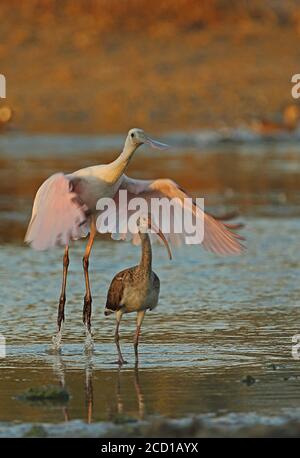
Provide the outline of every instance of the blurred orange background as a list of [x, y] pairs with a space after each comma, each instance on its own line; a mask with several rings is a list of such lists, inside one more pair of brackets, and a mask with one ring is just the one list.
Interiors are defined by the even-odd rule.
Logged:
[[[66, 132], [97, 133], [126, 132], [129, 127], [138, 126], [151, 131], [190, 130], [205, 127], [237, 126], [264, 116], [280, 116], [285, 105], [291, 102], [291, 75], [300, 71], [300, 49], [298, 45], [300, 29], [300, 1], [256, 0], [77, 0], [9, 0], [0, 0], [0, 72], [7, 77], [7, 102], [13, 111], [13, 124], [16, 129], [34, 132]], [[5, 101], [0, 100], [0, 108]]]

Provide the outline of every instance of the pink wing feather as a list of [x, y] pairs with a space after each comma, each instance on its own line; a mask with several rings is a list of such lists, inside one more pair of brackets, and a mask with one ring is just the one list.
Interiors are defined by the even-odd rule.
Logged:
[[[192, 210], [193, 214], [200, 218], [204, 225], [204, 237], [201, 245], [208, 251], [221, 255], [240, 255], [246, 248], [240, 243], [244, 238], [231, 230], [236, 226], [228, 224], [224, 224], [220, 221], [215, 220], [212, 216], [207, 214], [200, 208], [194, 204]], [[170, 199], [177, 198], [182, 202], [188, 195], [173, 181], [168, 179], [146, 180], [136, 180], [123, 175], [123, 180], [119, 189], [126, 189], [128, 192], [128, 202], [131, 198], [138, 197], [142, 197], [149, 201], [153, 197], [167, 198]], [[120, 231], [119, 238], [128, 240], [132, 237], [133, 243], [139, 243], [139, 237], [128, 233], [122, 233], [122, 222], [124, 225], [125, 211], [123, 214], [121, 208], [120, 215]], [[184, 239], [184, 234], [171, 233], [170, 235], [165, 234], [169, 241], [174, 245], [179, 245]], [[114, 199], [118, 207], [118, 192]]]
[[41, 186], [38, 191], [35, 198], [33, 207], [31, 220], [29, 224], [25, 238], [25, 241], [31, 245], [35, 250], [46, 250], [54, 247], [68, 244], [70, 240], [75, 240], [86, 236], [88, 232], [88, 227], [86, 214], [87, 208], [80, 200], [78, 195], [73, 191], [74, 187], [71, 179], [61, 173], [57, 173], [48, 178]]

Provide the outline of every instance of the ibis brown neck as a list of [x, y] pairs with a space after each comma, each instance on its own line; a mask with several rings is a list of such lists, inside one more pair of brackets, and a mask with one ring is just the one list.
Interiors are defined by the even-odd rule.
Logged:
[[142, 253], [140, 262], [139, 267], [146, 273], [151, 273], [152, 267], [152, 251], [150, 239], [148, 233], [145, 233], [139, 232], [139, 235], [141, 239], [142, 245]]

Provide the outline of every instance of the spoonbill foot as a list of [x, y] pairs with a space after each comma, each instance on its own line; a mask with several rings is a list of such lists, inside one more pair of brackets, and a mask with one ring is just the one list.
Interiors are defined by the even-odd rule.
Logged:
[[119, 364], [117, 365], [122, 366], [124, 364], [128, 364], [128, 362], [127, 361], [123, 359], [120, 359], [116, 361], [115, 364]]
[[85, 352], [92, 352], [94, 348], [94, 343], [93, 338], [91, 332], [87, 330], [86, 332], [86, 336], [85, 340], [84, 347]]
[[62, 334], [62, 326], [57, 333], [57, 334], [52, 337], [52, 349], [57, 352], [58, 350], [59, 352], [61, 348]]

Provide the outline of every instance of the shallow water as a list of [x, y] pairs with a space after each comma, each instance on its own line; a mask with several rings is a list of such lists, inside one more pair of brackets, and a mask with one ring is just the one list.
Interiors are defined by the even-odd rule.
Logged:
[[[300, 363], [292, 358], [292, 337], [300, 332], [300, 256], [298, 251], [300, 227], [299, 208], [299, 150], [290, 146], [258, 150], [234, 145], [231, 150], [227, 146], [215, 151], [178, 151], [157, 163], [147, 152], [133, 160], [129, 174], [142, 177], [169, 175], [194, 191], [203, 193], [216, 212], [239, 208], [246, 226], [242, 233], [247, 237], [248, 252], [240, 258], [219, 258], [194, 247], [175, 249], [174, 259], [171, 263], [162, 247], [154, 247], [154, 267], [161, 280], [161, 293], [159, 307], [146, 315], [142, 332], [139, 369], [135, 370], [132, 340], [135, 323], [134, 315], [125, 316], [121, 325], [121, 343], [127, 364], [120, 369], [114, 364], [116, 353], [113, 339], [114, 317], [104, 317], [103, 312], [107, 289], [114, 274], [121, 269], [135, 264], [139, 257], [139, 248], [120, 242], [98, 240], [95, 244], [90, 264], [93, 299], [93, 326], [95, 349], [91, 356], [83, 352], [85, 334], [81, 320], [84, 286], [81, 264], [84, 243], [78, 242], [71, 248], [65, 323], [61, 355], [50, 352], [51, 338], [55, 331], [56, 307], [61, 278], [61, 249], [39, 254], [21, 244], [30, 210], [31, 197], [44, 176], [57, 170], [71, 170], [96, 159], [94, 153], [78, 154], [75, 159], [62, 145], [62, 154], [53, 156], [48, 151], [33, 158], [29, 152], [22, 159], [2, 148], [1, 195], [1, 235], [0, 270], [1, 286], [0, 331], [7, 339], [7, 356], [0, 360], [0, 422], [58, 423], [67, 420], [81, 419], [86, 422], [146, 419], [153, 415], [181, 418], [192, 414], [226, 418], [228, 423], [238, 425], [244, 419], [279, 417], [287, 414], [299, 417]], [[31, 404], [15, 398], [28, 388], [51, 383], [66, 386], [72, 398], [65, 405], [49, 403]], [[250, 385], [243, 381], [249, 374], [256, 382]], [[100, 157], [112, 158], [112, 153], [108, 151]], [[12, 181], [13, 170], [18, 173]]]

